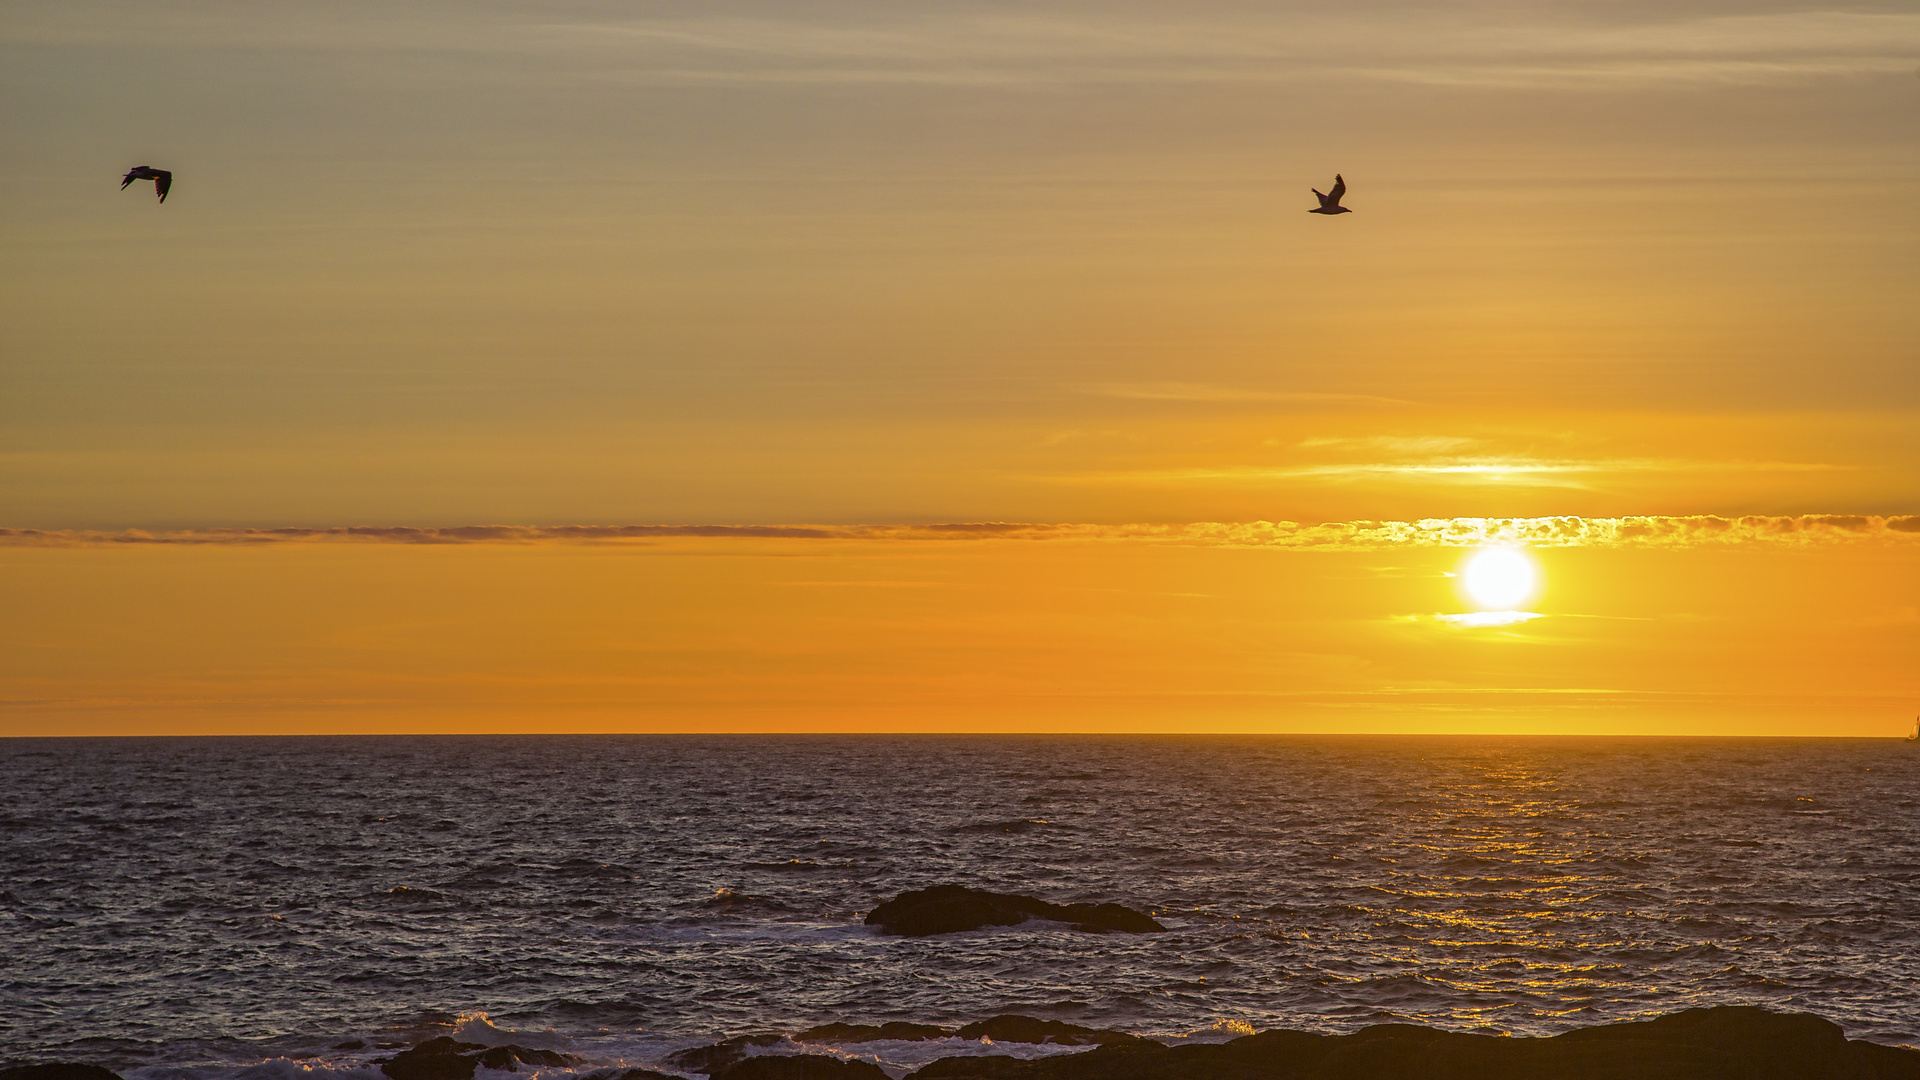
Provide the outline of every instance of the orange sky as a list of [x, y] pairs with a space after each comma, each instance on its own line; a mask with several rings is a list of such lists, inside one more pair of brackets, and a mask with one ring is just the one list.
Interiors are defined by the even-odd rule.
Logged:
[[[0, 18], [0, 117], [7, 153], [0, 231], [0, 527], [55, 533], [0, 537], [0, 734], [151, 730], [1516, 730], [1896, 734], [1920, 707], [1914, 534], [1884, 525], [1633, 538], [1528, 536], [1549, 582], [1524, 624], [1461, 628], [1451, 573], [1471, 547], [1397, 535], [1318, 545], [1144, 526], [1527, 517], [1913, 515], [1920, 495], [1920, 16], [1898, 3], [1271, 4], [827, 3], [165, 5], [29, 0]], [[807, 537], [492, 538], [431, 546], [364, 539], [205, 543], [215, 528], [973, 522], [1082, 523], [1043, 538], [937, 539], [896, 530]], [[136, 163], [177, 172], [167, 204], [117, 178]], [[1339, 170], [1354, 214], [1305, 214]], [[190, 544], [124, 543], [126, 530], [185, 530]]]
[[1491, 534], [1524, 538], [1544, 580], [1519, 621], [1476, 627], [1457, 573], [1486, 526], [1260, 526], [786, 530], [803, 535], [560, 535], [524, 530], [474, 531], [450, 537], [234, 534], [12, 536], [0, 550], [8, 624], [0, 656], [13, 732], [683, 730], [1445, 731], [1891, 735], [1920, 690], [1920, 517], [1892, 520], [1714, 519], [1523, 523]]

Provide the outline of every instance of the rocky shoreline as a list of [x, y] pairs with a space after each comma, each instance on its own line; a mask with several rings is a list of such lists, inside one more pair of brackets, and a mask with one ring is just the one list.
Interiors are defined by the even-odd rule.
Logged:
[[[1848, 1039], [1840, 1027], [1815, 1015], [1733, 1006], [1689, 1009], [1650, 1020], [1598, 1025], [1545, 1037], [1516, 1037], [1447, 1031], [1411, 1024], [1374, 1025], [1342, 1036], [1276, 1029], [1221, 1042], [1168, 1045], [1137, 1035], [1009, 1014], [957, 1028], [899, 1023], [878, 1025], [828, 1024], [795, 1033], [746, 1035], [676, 1052], [662, 1063], [666, 1069], [592, 1069], [587, 1061], [553, 1050], [465, 1043], [443, 1036], [369, 1063], [391, 1080], [471, 1080], [478, 1069], [508, 1072], [566, 1069], [579, 1080], [890, 1080], [889, 1074], [868, 1060], [834, 1054], [825, 1048], [881, 1041], [984, 1040], [996, 1044], [1031, 1044], [1089, 1048], [1037, 1058], [995, 1054], [941, 1057], [907, 1075], [917, 1080], [1449, 1080], [1920, 1080], [1920, 1050]], [[45, 1063], [0, 1069], [0, 1080], [124, 1080], [117, 1073], [95, 1064]]]

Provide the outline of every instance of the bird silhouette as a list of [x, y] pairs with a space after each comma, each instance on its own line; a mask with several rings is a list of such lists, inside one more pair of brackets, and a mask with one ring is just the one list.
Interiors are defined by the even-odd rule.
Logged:
[[136, 180], [152, 180], [155, 184], [155, 189], [161, 203], [165, 201], [170, 189], [172, 178], [172, 172], [143, 165], [132, 168], [123, 179], [122, 190]]
[[1336, 180], [1330, 193], [1322, 193], [1317, 189], [1310, 189], [1318, 197], [1320, 206], [1307, 212], [1311, 213], [1331, 215], [1352, 212], [1349, 208], [1340, 205], [1340, 201], [1347, 190], [1342, 176], [1336, 173]]

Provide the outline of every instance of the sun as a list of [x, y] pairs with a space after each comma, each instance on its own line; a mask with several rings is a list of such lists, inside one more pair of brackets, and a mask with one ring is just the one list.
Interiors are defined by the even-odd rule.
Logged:
[[1530, 598], [1536, 589], [1538, 575], [1534, 563], [1519, 550], [1505, 547], [1488, 547], [1478, 551], [1467, 560], [1462, 572], [1464, 590], [1481, 609], [1512, 610]]

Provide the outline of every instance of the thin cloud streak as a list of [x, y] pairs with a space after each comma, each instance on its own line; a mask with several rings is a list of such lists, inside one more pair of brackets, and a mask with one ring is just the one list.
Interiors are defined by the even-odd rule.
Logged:
[[1056, 483], [1077, 484], [1258, 483], [1279, 480], [1320, 480], [1330, 482], [1390, 479], [1580, 489], [1591, 487], [1586, 478], [1615, 474], [1809, 473], [1847, 471], [1856, 467], [1823, 463], [1679, 460], [1646, 458], [1579, 460], [1488, 457], [1458, 457], [1417, 464], [1373, 462], [1267, 467], [1190, 468], [1091, 473], [1043, 478]]
[[1422, 519], [1417, 521], [1279, 522], [1140, 524], [978, 522], [927, 524], [734, 526], [604, 525], [423, 527], [225, 528], [162, 530], [64, 530], [0, 529], [0, 547], [259, 546], [323, 543], [418, 545], [531, 545], [554, 544], [642, 545], [676, 539], [874, 542], [976, 540], [1138, 542], [1210, 547], [1241, 547], [1339, 551], [1370, 551], [1402, 547], [1474, 547], [1493, 543], [1541, 547], [1684, 547], [1759, 544], [1796, 547], [1869, 542], [1920, 544], [1920, 515], [1669, 516]]
[[1133, 400], [1196, 402], [1269, 402], [1313, 404], [1362, 403], [1401, 405], [1414, 404], [1407, 400], [1368, 394], [1270, 391], [1209, 384], [1174, 382], [1129, 384], [1097, 384], [1083, 388], [1083, 392], [1091, 395]]
[[562, 77], [664, 84], [909, 84], [1015, 88], [1108, 83], [1270, 83], [1330, 78], [1425, 84], [1610, 90], [1693, 82], [1776, 83], [1908, 72], [1920, 50], [1920, 14], [1816, 11], [1685, 18], [1610, 25], [1547, 14], [1528, 20], [1479, 21], [1457, 14], [1397, 12], [1391, 23], [1368, 17], [1331, 18], [1320, 7], [1276, 8], [1257, 17], [1197, 8], [1181, 18], [1111, 9], [1094, 18], [1037, 7], [1017, 13], [954, 6], [930, 11], [885, 4], [846, 9], [841, 19], [798, 17], [775, 5], [744, 5], [698, 15], [642, 12], [611, 17], [599, 6], [359, 5], [336, 6], [262, 20], [250, 5], [207, 3], [176, 11], [149, 5], [77, 2], [54, 9], [27, 7], [8, 20], [0, 44], [381, 51], [556, 59]]
[[1582, 25], [1561, 21], [1489, 25], [1446, 15], [1403, 21], [1400, 34], [1383, 34], [1377, 23], [1282, 11], [1267, 18], [1146, 18], [1114, 14], [1093, 21], [1032, 12], [1020, 15], [967, 13], [877, 18], [835, 26], [776, 18], [637, 20], [592, 24], [551, 23], [540, 29], [611, 57], [624, 40], [628, 59], [652, 62], [603, 70], [644, 81], [838, 84], [897, 83], [995, 87], [1154, 82], [1200, 84], [1270, 83], [1343, 77], [1355, 80], [1445, 85], [1610, 90], [1679, 83], [1775, 83], [1907, 72], [1920, 45], [1920, 15], [1821, 12], [1685, 19], [1622, 26]]
[[1510, 610], [1457, 613], [1437, 613], [1432, 616], [1432, 620], [1457, 628], [1496, 628], [1517, 625], [1546, 617], [1539, 613]]

